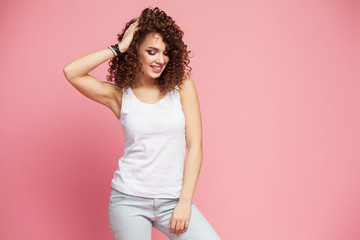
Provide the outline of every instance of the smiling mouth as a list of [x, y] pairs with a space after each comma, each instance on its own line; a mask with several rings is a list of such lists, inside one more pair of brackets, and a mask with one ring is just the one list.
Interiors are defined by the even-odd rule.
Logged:
[[152, 68], [154, 72], [159, 73], [161, 72], [162, 68], [163, 67], [157, 67], [151, 66], [151, 68]]
[[156, 70], [158, 70], [162, 69], [162, 66], [150, 66]]

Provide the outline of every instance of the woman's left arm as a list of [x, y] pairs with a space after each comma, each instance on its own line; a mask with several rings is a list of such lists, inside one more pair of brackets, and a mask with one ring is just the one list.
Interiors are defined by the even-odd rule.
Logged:
[[203, 154], [202, 145], [202, 126], [201, 119], [200, 106], [198, 98], [197, 93], [193, 80], [189, 78], [184, 82], [181, 93], [180, 92], [184, 115], [185, 115], [185, 131], [186, 141], [188, 149], [188, 153], [186, 162], [183, 185], [179, 201], [190, 204], [193, 196], [200, 172], [202, 161]]
[[187, 78], [183, 84], [180, 91], [181, 101], [185, 118], [185, 129], [186, 141], [188, 149], [188, 152], [185, 169], [183, 185], [178, 204], [174, 209], [173, 216], [170, 222], [171, 227], [170, 232], [177, 234], [186, 230], [190, 219], [192, 199], [201, 169], [203, 153], [202, 146], [202, 128], [200, 106], [195, 86], [193, 81], [191, 78]]

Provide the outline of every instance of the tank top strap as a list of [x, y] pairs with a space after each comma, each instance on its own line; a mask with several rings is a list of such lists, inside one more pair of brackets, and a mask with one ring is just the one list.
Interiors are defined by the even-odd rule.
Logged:
[[182, 109], [181, 99], [178, 85], [176, 85], [175, 88], [177, 90], [173, 90], [171, 95], [175, 98], [176, 103], [177, 101], [177, 105], [179, 105]]
[[128, 95], [130, 95], [129, 93], [129, 89], [125, 90], [125, 88], [123, 88], [122, 91], [121, 109], [121, 113], [123, 113], [127, 107], [127, 105], [130, 103], [128, 102], [132, 100], [128, 98], [132, 97]]

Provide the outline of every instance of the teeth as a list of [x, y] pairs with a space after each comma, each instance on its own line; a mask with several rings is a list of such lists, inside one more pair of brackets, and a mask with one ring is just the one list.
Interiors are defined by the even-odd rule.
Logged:
[[162, 68], [158, 67], [151, 67], [157, 70], [160, 70]]

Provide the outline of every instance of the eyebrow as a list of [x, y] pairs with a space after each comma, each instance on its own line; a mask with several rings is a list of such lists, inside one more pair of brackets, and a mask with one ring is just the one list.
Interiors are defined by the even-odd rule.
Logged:
[[[152, 47], [146, 47], [149, 48], [156, 50], [160, 50], [158, 48]], [[166, 48], [165, 51], [167, 50]]]

